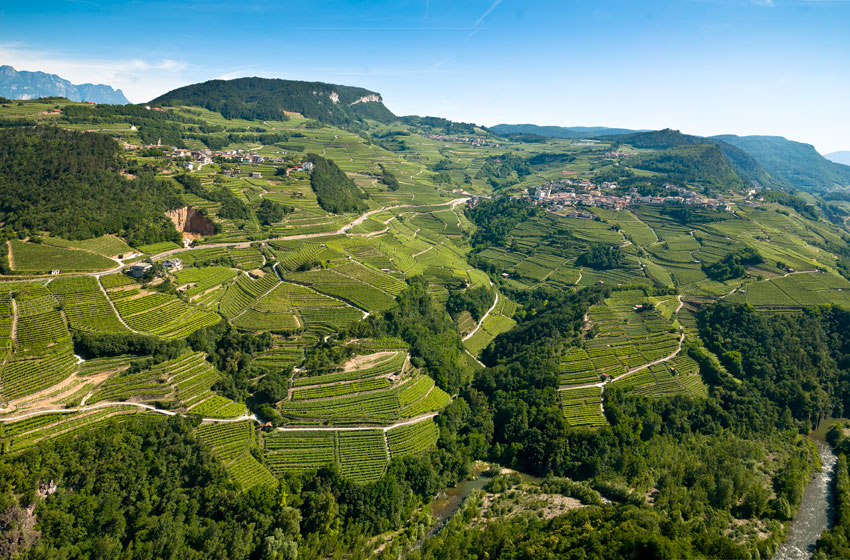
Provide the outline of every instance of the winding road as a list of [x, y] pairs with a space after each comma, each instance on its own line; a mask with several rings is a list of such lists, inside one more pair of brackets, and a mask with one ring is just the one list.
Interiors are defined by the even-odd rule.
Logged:
[[486, 312], [482, 317], [476, 326], [475, 329], [463, 337], [462, 340], [464, 341], [470, 338], [481, 329], [484, 321], [490, 314], [495, 308], [499, 301], [499, 293], [500, 292], [496, 291], [494, 301], [490, 308]]
[[[0, 423], [12, 422], [46, 414], [87, 412], [107, 408], [129, 406], [168, 416], [182, 416], [187, 417], [192, 415], [157, 408], [148, 404], [129, 402], [103, 402], [94, 405], [66, 408], [50, 409], [34, 411], [11, 417], [0, 418]], [[437, 416], [438, 412], [432, 412], [386, 426], [369, 425], [355, 426], [328, 426], [278, 427], [278, 431], [357, 431], [381, 429], [385, 432], [398, 427], [415, 424]], [[201, 423], [230, 423], [251, 420], [258, 423], [263, 423], [255, 414], [244, 414], [234, 418], [201, 418]]]
[[[605, 381], [601, 381], [597, 383], [584, 384], [580, 385], [560, 386], [558, 390], [562, 391], [593, 387], [599, 387], [604, 389], [605, 385], [621, 380], [633, 374], [655, 365], [669, 361], [676, 357], [681, 352], [685, 336], [684, 330], [680, 330], [680, 337], [678, 343], [677, 348], [674, 352], [667, 356], [631, 369], [620, 375]], [[673, 314], [677, 316], [684, 304], [680, 294], [677, 297], [679, 303]]]

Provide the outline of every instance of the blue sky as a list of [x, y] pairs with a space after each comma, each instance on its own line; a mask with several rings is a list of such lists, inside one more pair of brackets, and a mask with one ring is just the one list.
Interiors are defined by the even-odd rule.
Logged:
[[850, 0], [542, 0], [292, 1], [194, 2], [77, 0], [78, 1], [4, 2], [0, 6], [0, 62], [20, 69], [52, 72], [76, 82], [106, 83], [121, 88], [132, 102], [144, 102], [177, 86], [209, 79], [256, 75], [357, 85], [380, 92], [389, 108], [398, 114], [427, 114], [490, 125], [502, 122], [562, 125], [599, 125], [638, 128], [675, 128], [695, 134], [776, 134], [813, 144], [824, 153], [850, 147]]

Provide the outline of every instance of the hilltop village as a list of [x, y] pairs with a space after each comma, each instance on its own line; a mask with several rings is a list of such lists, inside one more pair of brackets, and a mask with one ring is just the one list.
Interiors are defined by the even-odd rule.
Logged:
[[[588, 180], [565, 179], [526, 189], [526, 194], [520, 198], [531, 203], [547, 207], [549, 211], [557, 213], [565, 212], [569, 208], [573, 208], [581, 206], [605, 208], [611, 210], [620, 211], [632, 206], [675, 204], [732, 211], [727, 198], [720, 194], [715, 198], [707, 197], [680, 186], [669, 184], [664, 185], [665, 193], [661, 195], [643, 195], [633, 188], [622, 194], [618, 192], [619, 186], [616, 182], [604, 182], [598, 185]], [[572, 214], [581, 214], [579, 211]]]

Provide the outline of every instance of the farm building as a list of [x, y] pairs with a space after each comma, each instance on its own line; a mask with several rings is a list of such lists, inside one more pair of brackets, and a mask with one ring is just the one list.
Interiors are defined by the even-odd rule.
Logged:
[[126, 273], [130, 276], [136, 278], [140, 278], [144, 276], [153, 266], [149, 263], [136, 263], [127, 269]]
[[182, 269], [183, 265], [182, 260], [178, 258], [173, 258], [171, 259], [167, 259], [162, 262], [162, 266], [164, 270], [169, 271], [177, 271]]

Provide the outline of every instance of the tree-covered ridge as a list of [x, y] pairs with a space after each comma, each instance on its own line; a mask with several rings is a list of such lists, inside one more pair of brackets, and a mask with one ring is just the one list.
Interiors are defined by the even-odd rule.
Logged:
[[619, 268], [623, 267], [627, 264], [626, 255], [620, 246], [608, 246], [600, 244], [593, 244], [588, 252], [581, 254], [577, 260], [577, 264], [601, 270]]
[[836, 307], [811, 308], [800, 314], [761, 314], [749, 306], [719, 303], [706, 307], [699, 315], [700, 333], [708, 348], [715, 352], [732, 375], [744, 381], [768, 399], [775, 414], [784, 417], [780, 422], [789, 423], [795, 420], [810, 425], [822, 417], [839, 417], [847, 414], [850, 405], [850, 312]]
[[636, 156], [628, 160], [628, 164], [633, 167], [663, 173], [668, 176], [674, 181], [688, 184], [700, 184], [715, 192], [721, 192], [730, 189], [741, 189], [746, 184], [730, 164], [719, 147], [710, 145], [695, 144], [680, 146]]
[[314, 154], [307, 154], [308, 159], [314, 164], [314, 169], [311, 174], [310, 183], [317, 197], [319, 205], [328, 212], [335, 213], [341, 213], [362, 210], [366, 207], [363, 201], [367, 196], [333, 161]]
[[774, 177], [793, 187], [810, 192], [823, 192], [838, 187], [842, 188], [850, 185], [850, 166], [844, 165], [830, 161], [819, 154], [812, 145], [788, 140], [782, 137], [770, 136], [749, 136], [721, 135], [713, 138], [737, 147], [749, 153], [765, 169]]
[[496, 246], [507, 245], [511, 231], [519, 224], [541, 212], [538, 208], [510, 198], [501, 198], [492, 201], [488, 200], [479, 201], [479, 204], [466, 211], [470, 218], [479, 228], [472, 236], [471, 243], [474, 248], [481, 248], [495, 245]]
[[15, 232], [46, 232], [71, 239], [85, 239], [107, 234], [125, 235], [131, 242], [150, 243], [181, 238], [172, 225], [164, 216], [165, 211], [181, 206], [179, 191], [175, 183], [145, 175], [135, 179], [128, 179], [120, 175], [122, 161], [117, 143], [106, 136], [47, 127], [0, 129], [0, 221]]
[[783, 186], [782, 181], [771, 176], [768, 172], [753, 155], [735, 145], [724, 141], [721, 137], [707, 138], [684, 134], [677, 130], [665, 129], [657, 131], [639, 132], [607, 137], [608, 140], [631, 145], [637, 148], [657, 150], [666, 150], [695, 145], [708, 145], [717, 146], [722, 153], [725, 160], [741, 178], [749, 182], [755, 181], [764, 186]]
[[195, 105], [219, 112], [227, 119], [286, 120], [285, 112], [296, 112], [319, 121], [338, 126], [351, 126], [354, 122], [369, 119], [381, 122], [391, 122], [397, 118], [383, 105], [379, 94], [362, 88], [322, 83], [260, 78], [240, 78], [233, 80], [217, 80], [181, 87], [156, 98], [150, 102], [156, 105]]
[[514, 178], [521, 178], [530, 174], [531, 170], [527, 161], [513, 154], [505, 153], [498, 156], [492, 156], [487, 158], [476, 176], [479, 179], [485, 179], [490, 183], [493, 188], [500, 188], [514, 184], [516, 182]]

